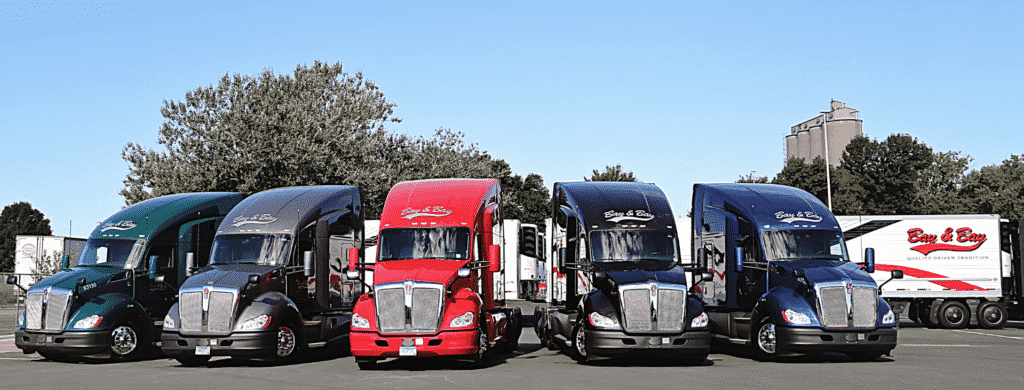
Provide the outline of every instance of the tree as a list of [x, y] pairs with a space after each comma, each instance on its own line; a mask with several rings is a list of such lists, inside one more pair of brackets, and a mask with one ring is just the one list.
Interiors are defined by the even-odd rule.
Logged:
[[517, 219], [525, 223], [535, 224], [544, 229], [544, 220], [550, 216], [550, 193], [544, 185], [543, 179], [540, 175], [533, 173], [528, 174], [525, 178], [520, 175], [513, 175], [507, 163], [502, 160], [494, 160], [494, 172], [498, 175], [503, 193], [503, 211], [505, 219]]
[[924, 196], [922, 173], [928, 170], [934, 159], [933, 152], [931, 148], [907, 134], [894, 134], [882, 142], [870, 140], [865, 137], [855, 137], [846, 147], [839, 169], [838, 197], [833, 198], [837, 214], [917, 214], [921, 212]]
[[4, 207], [0, 215], [0, 272], [13, 272], [15, 267], [16, 235], [51, 235], [52, 233], [49, 220], [45, 218], [42, 212], [34, 208], [27, 202], [17, 202]]
[[743, 183], [764, 184], [769, 183], [768, 177], [764, 176], [755, 176], [753, 170], [751, 173], [745, 176], [740, 174], [740, 179], [735, 182], [739, 183]]
[[921, 175], [921, 187], [923, 191], [923, 202], [920, 207], [920, 214], [956, 214], [968, 212], [967, 207], [960, 193], [964, 183], [969, 165], [972, 160], [970, 156], [960, 157], [960, 152], [937, 152], [933, 157], [932, 163]]
[[39, 281], [61, 270], [63, 253], [62, 251], [57, 251], [50, 254], [43, 253], [43, 255], [36, 258], [32, 267], [31, 274], [34, 281]]
[[1011, 155], [1010, 159], [1004, 160], [1002, 164], [983, 167], [966, 175], [961, 193], [966, 203], [964, 207], [966, 212], [992, 214], [999, 214], [1002, 218], [1015, 219], [1024, 218], [1024, 179], [1024, 155]]
[[606, 166], [605, 172], [600, 172], [595, 168], [591, 177], [589, 178], [584, 177], [584, 181], [608, 181], [631, 182], [635, 182], [639, 181], [633, 174], [632, 172], [624, 172], [621, 165], [617, 164], [616, 166]]
[[783, 169], [772, 182], [772, 184], [784, 185], [802, 189], [810, 193], [819, 199], [824, 203], [828, 203], [827, 184], [825, 170], [825, 160], [820, 156], [813, 159], [811, 163], [807, 164], [804, 159], [797, 157], [790, 157]]
[[494, 177], [491, 157], [473, 144], [465, 144], [461, 133], [441, 128], [430, 138], [388, 133], [384, 123], [401, 121], [392, 115], [395, 104], [387, 101], [379, 88], [360, 73], [353, 75], [344, 72], [340, 63], [331, 65], [317, 61], [312, 66], [298, 65], [292, 75], [276, 75], [269, 68], [257, 76], [237, 75], [221, 77], [219, 83], [187, 92], [183, 101], [165, 101], [160, 113], [166, 118], [159, 132], [159, 143], [167, 149], [157, 152], [129, 142], [124, 148], [121, 156], [131, 165], [120, 194], [131, 204], [153, 197], [177, 193], [205, 191], [232, 191], [251, 193], [284, 186], [340, 184], [361, 186], [365, 197], [364, 210], [368, 218], [376, 218], [390, 188], [399, 181], [443, 177]]

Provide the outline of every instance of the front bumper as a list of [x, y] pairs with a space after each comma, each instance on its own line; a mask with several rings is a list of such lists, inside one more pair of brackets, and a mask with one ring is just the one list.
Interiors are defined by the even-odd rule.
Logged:
[[55, 333], [43, 333], [29, 332], [22, 330], [15, 330], [15, 345], [27, 355], [35, 352], [69, 354], [76, 355], [87, 355], [110, 352], [111, 338], [110, 331], [106, 330], [92, 331], [80, 331]]
[[697, 357], [707, 355], [710, 347], [710, 331], [690, 331], [679, 334], [661, 335], [633, 335], [627, 334], [622, 331], [608, 330], [585, 330], [587, 342], [586, 349], [588, 353], [595, 356], [634, 355], [645, 355], [668, 354], [682, 356]]
[[[427, 335], [382, 335], [376, 332], [357, 331], [352, 330], [349, 337], [352, 356], [366, 358], [419, 357], [453, 356], [470, 355], [478, 351], [478, 330], [448, 331]], [[403, 355], [401, 352], [403, 345], [408, 353], [415, 352], [415, 355]]]
[[218, 356], [258, 357], [272, 355], [276, 353], [278, 339], [276, 330], [265, 332], [243, 332], [235, 333], [225, 336], [183, 336], [177, 332], [165, 332], [161, 333], [162, 349], [168, 357], [196, 356], [197, 347], [209, 347], [209, 355]]
[[879, 352], [888, 353], [897, 346], [897, 330], [893, 328], [878, 328], [872, 331], [825, 331], [818, 328], [804, 328], [776, 326], [776, 338], [781, 356], [784, 352], [805, 353], [836, 352]]

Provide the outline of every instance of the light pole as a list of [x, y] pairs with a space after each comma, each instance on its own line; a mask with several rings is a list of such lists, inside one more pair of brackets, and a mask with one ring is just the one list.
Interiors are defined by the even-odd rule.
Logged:
[[831, 111], [821, 111], [822, 117], [822, 123], [824, 135], [825, 163], [827, 190], [828, 207], [830, 212], [832, 209], [832, 198], [831, 193], [830, 170], [830, 160], [829, 153], [830, 145], [827, 127], [827, 114]]

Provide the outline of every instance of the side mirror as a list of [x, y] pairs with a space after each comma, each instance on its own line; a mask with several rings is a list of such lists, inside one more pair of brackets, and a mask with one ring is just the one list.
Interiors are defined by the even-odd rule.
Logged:
[[18, 279], [16, 275], [8, 275], [6, 279], [6, 283], [12, 285], [16, 285], [17, 283], [17, 279]]
[[62, 256], [61, 261], [61, 269], [68, 269], [69, 267], [69, 256], [65, 254], [65, 255]]
[[192, 275], [192, 271], [194, 267], [194, 253], [192, 252], [188, 252], [187, 254], [186, 252], [185, 269], [185, 273], [186, 277], [190, 276]]
[[148, 275], [150, 279], [155, 279], [156, 277], [158, 263], [159, 257], [154, 255], [149, 257], [148, 268]]
[[249, 284], [258, 284], [260, 280], [260, 275], [253, 274], [249, 276], [248, 281]]
[[314, 260], [312, 251], [304, 251], [303, 254], [303, 271], [305, 277], [309, 277], [313, 276], [313, 264]]
[[358, 271], [359, 255], [359, 248], [355, 247], [348, 248], [348, 271]]
[[79, 288], [84, 286], [87, 284], [87, 280], [84, 278], [79, 278], [76, 282], [76, 287], [80, 287]]
[[487, 250], [488, 264], [488, 272], [497, 272], [501, 271], [501, 266], [500, 251], [501, 249], [499, 245], [492, 244], [488, 246]]
[[459, 268], [457, 272], [457, 276], [461, 278], [466, 278], [470, 276], [471, 274], [471, 269], [467, 268]]
[[904, 277], [903, 271], [901, 270], [892, 270], [891, 273], [891, 278], [896, 279], [903, 279]]
[[744, 265], [743, 261], [744, 255], [744, 248], [739, 246], [735, 248], [735, 263], [737, 272], [742, 272], [744, 269]]
[[715, 273], [711, 272], [705, 272], [701, 274], [701, 280], [702, 282], [706, 282], [713, 281]]
[[562, 274], [566, 274], [567, 250], [563, 247], [558, 249], [558, 254], [557, 252], [558, 260], [558, 272]]
[[154, 279], [153, 279], [155, 283], [161, 284], [165, 283], [165, 275], [156, 275]]
[[874, 248], [865, 248], [865, 271], [872, 274], [875, 270], [875, 257]]

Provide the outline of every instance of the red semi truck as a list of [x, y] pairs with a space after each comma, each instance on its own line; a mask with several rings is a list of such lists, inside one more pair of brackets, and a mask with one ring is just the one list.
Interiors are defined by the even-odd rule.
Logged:
[[[501, 276], [502, 214], [499, 181], [491, 179], [441, 179], [398, 183], [389, 193], [381, 215], [375, 263], [357, 263], [355, 257], [350, 257], [348, 277], [362, 279], [373, 288], [357, 300], [353, 313], [350, 340], [351, 351], [361, 369], [371, 368], [380, 360], [385, 358], [446, 356], [468, 358], [478, 365], [483, 362], [485, 352], [495, 347], [510, 352], [516, 350], [521, 332], [522, 317], [519, 309], [504, 307]], [[373, 270], [372, 283], [364, 275]]]

